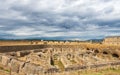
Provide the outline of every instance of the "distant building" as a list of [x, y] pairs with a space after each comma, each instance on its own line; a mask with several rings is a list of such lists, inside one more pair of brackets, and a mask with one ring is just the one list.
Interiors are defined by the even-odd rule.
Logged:
[[108, 36], [110, 37], [106, 37], [103, 42], [103, 44], [114, 45], [120, 45], [120, 36]]

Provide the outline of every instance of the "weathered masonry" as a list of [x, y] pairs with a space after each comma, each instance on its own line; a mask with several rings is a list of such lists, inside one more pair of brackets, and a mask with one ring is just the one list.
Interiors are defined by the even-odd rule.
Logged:
[[[114, 67], [116, 68], [120, 66], [120, 47], [116, 46], [105, 46], [101, 44], [90, 44], [84, 43], [82, 44], [74, 44], [76, 45], [71, 44], [67, 44], [61, 45], [63, 44], [55, 44], [49, 45], [51, 44], [33, 45], [25, 45], [7, 46], [0, 46], [0, 66], [1, 66], [6, 69], [6, 67], [9, 71], [10, 69], [11, 75], [69, 75], [73, 73], [74, 72], [76, 72], [76, 75], [78, 75], [77, 72], [79, 71], [99, 69], [103, 69], [107, 68]], [[53, 41], [52, 43], [54, 43]]]
[[120, 46], [120, 36], [113, 36], [109, 37], [106, 37], [103, 42], [103, 44], [111, 45], [115, 45]]

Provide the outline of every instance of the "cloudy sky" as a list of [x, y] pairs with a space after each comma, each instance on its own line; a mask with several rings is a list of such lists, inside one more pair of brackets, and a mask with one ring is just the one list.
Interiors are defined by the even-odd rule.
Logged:
[[68, 39], [75, 40], [80, 39], [92, 39], [103, 38], [107, 36], [119, 36], [120, 34], [120, 0], [0, 0], [0, 38], [18, 39], [33, 38], [41, 38], [65, 40]]

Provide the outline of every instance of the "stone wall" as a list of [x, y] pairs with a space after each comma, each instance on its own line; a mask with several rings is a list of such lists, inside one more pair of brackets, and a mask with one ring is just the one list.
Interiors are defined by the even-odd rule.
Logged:
[[103, 42], [103, 44], [111, 45], [115, 45], [120, 46], [120, 36], [116, 36], [112, 37], [106, 37]]
[[9, 52], [15, 51], [26, 50], [38, 49], [45, 48], [47, 46], [45, 45], [21, 45], [17, 46], [0, 46], [0, 53]]
[[0, 55], [0, 65], [5, 66], [2, 68], [6, 68], [6, 66], [8, 70], [11, 71], [11, 75], [31, 75], [32, 74], [33, 75], [35, 74], [40, 75], [44, 75], [42, 73], [45, 71], [43, 70], [44, 68], [35, 64], [33, 64], [22, 61], [16, 59], [6, 55]]

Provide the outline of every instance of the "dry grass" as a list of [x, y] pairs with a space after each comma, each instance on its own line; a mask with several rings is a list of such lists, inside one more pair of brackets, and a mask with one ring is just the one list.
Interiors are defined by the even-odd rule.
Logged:
[[108, 69], [107, 69], [99, 71], [87, 71], [81, 72], [77, 75], [120, 75], [120, 68], [116, 69], [112, 68]]

